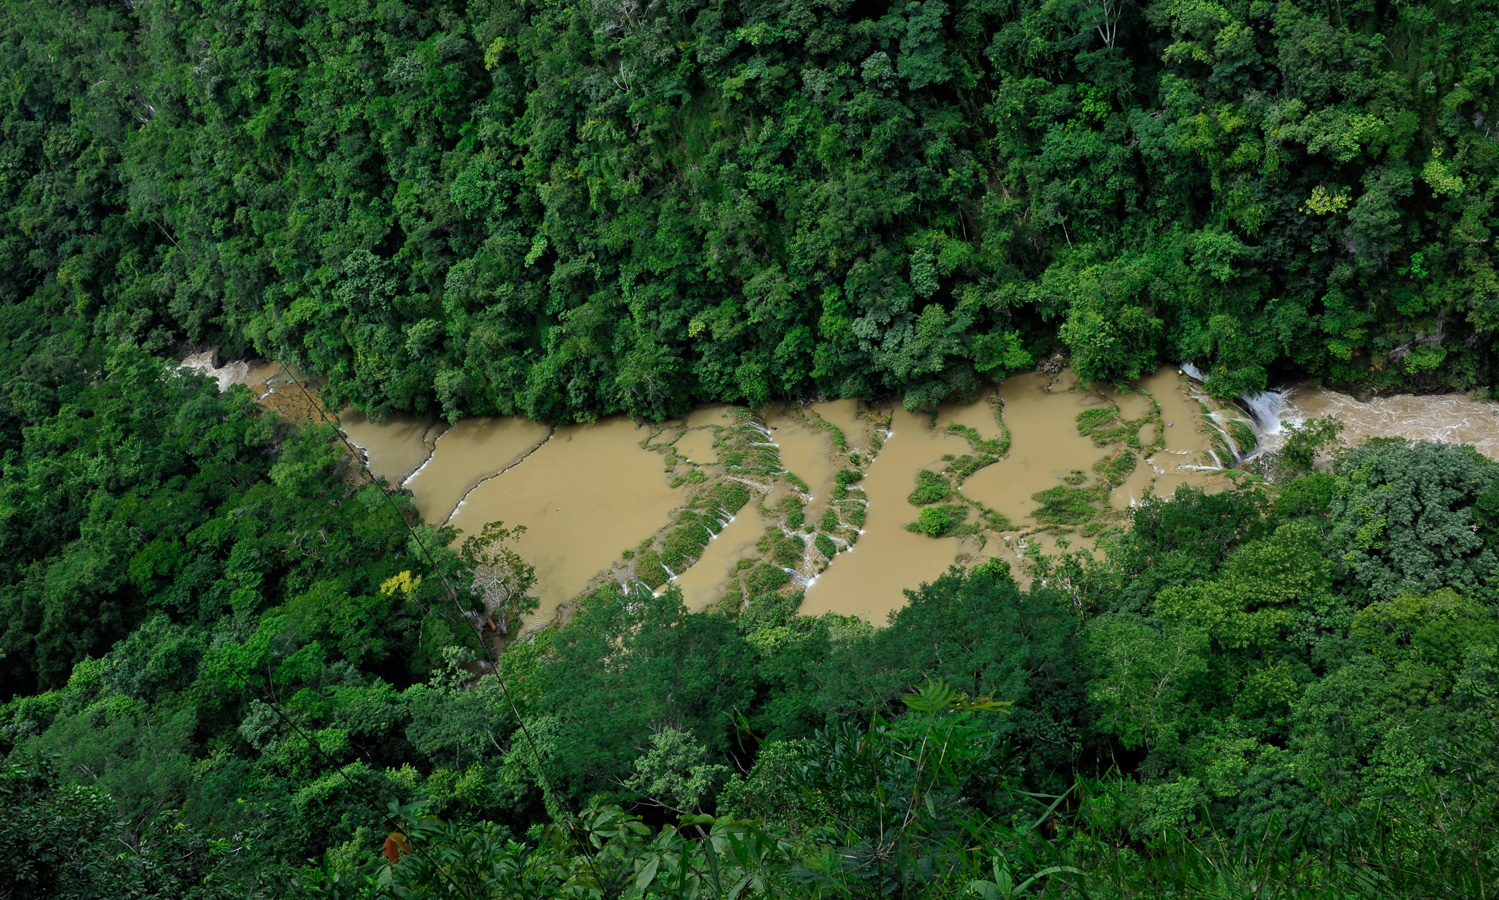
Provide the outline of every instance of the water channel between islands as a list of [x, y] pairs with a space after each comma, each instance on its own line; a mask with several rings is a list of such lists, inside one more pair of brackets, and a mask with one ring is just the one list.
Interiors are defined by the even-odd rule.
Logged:
[[[1188, 367], [1161, 369], [1132, 388], [1103, 390], [1079, 384], [1070, 372], [1014, 376], [968, 404], [943, 404], [934, 414], [844, 400], [801, 405], [780, 403], [757, 412], [725, 406], [701, 407], [682, 420], [650, 425], [615, 416], [595, 423], [554, 427], [514, 418], [475, 418], [452, 425], [400, 416], [376, 423], [351, 410], [338, 416], [340, 426], [373, 473], [412, 493], [423, 520], [475, 534], [490, 520], [527, 527], [516, 548], [537, 568], [539, 609], [520, 626], [523, 632], [547, 626], [577, 595], [606, 580], [680, 590], [688, 609], [729, 608], [765, 590], [803, 591], [802, 613], [857, 615], [879, 625], [906, 601], [903, 593], [957, 565], [1003, 557], [1021, 577], [1027, 551], [1090, 550], [1099, 537], [1123, 528], [1129, 508], [1149, 497], [1168, 497], [1181, 485], [1224, 490], [1238, 474], [1228, 469], [1251, 445], [1278, 447], [1282, 423], [1331, 414], [1343, 421], [1348, 443], [1379, 435], [1467, 443], [1499, 459], [1499, 406], [1458, 395], [1379, 398], [1367, 403], [1321, 388], [1294, 387], [1230, 405], [1211, 401]], [[277, 365], [230, 362], [216, 370], [204, 353], [183, 362], [218, 379], [221, 387], [243, 382], [279, 414], [297, 416], [314, 404]], [[939, 537], [907, 527], [930, 518]], [[931, 493], [913, 498], [919, 479]]]

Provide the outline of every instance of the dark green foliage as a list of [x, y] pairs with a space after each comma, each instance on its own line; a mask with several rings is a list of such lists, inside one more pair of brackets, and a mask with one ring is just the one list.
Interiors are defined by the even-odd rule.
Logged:
[[759, 594], [774, 590], [789, 582], [789, 576], [784, 569], [766, 562], [762, 562], [755, 565], [745, 577], [746, 588], [753, 594]]
[[1480, 533], [1474, 508], [1499, 477], [1499, 467], [1472, 449], [1441, 444], [1396, 442], [1362, 446], [1339, 458], [1331, 514], [1333, 527], [1328, 546], [1375, 598], [1388, 599], [1403, 591], [1427, 592], [1443, 586], [1463, 587], [1480, 584], [1494, 573], [1499, 557], [1489, 545], [1492, 535]]
[[656, 550], [649, 550], [639, 554], [634, 564], [634, 571], [636, 576], [653, 590], [666, 583], [670, 576], [664, 568], [661, 555]]
[[922, 468], [917, 475], [917, 486], [909, 496], [908, 500], [912, 505], [923, 506], [941, 502], [949, 497], [951, 493], [951, 485], [943, 475]]
[[990, 695], [1015, 702], [1014, 714], [994, 720], [990, 725], [998, 735], [1011, 737], [1024, 754], [1060, 763], [1078, 751], [1076, 725], [1071, 720], [1080, 699], [1073, 654], [1078, 624], [1051, 596], [1022, 592], [1015, 584], [1005, 563], [993, 560], [964, 575], [956, 570], [917, 590], [907, 592], [909, 604], [891, 615], [888, 626], [839, 647], [816, 676], [823, 685], [818, 702], [829, 715], [860, 720], [876, 712], [887, 712], [912, 685], [929, 678], [942, 678], [970, 696]]
[[969, 511], [969, 507], [958, 504], [952, 504], [936, 507], [929, 507], [922, 509], [916, 521], [907, 526], [908, 530], [934, 537], [942, 537], [950, 534], [962, 524]]
[[[345, 449], [328, 430], [288, 426], [263, 416], [242, 387], [225, 392], [131, 346], [77, 342], [75, 363], [93, 375], [65, 383], [45, 383], [64, 362], [42, 316], [33, 331], [13, 336], [0, 366], [7, 397], [26, 399], [0, 412], [12, 430], [1, 485], [0, 542], [9, 554], [3, 640], [7, 703], [0, 707], [0, 744], [25, 766], [55, 759], [59, 797], [102, 803], [102, 818], [67, 820], [80, 810], [37, 796], [35, 808], [66, 819], [79, 857], [51, 896], [220, 896], [264, 896], [283, 889], [292, 868], [379, 818], [345, 789], [339, 772], [358, 763], [388, 790], [394, 782], [386, 769], [424, 758], [416, 746], [438, 746], [424, 737], [409, 738], [402, 689], [425, 678], [448, 654], [471, 651], [475, 633], [461, 615], [481, 603], [463, 561], [446, 546], [455, 535], [420, 524], [409, 501], [347, 479]], [[288, 729], [265, 701], [277, 697], [311, 740]], [[400, 789], [424, 795], [428, 775], [412, 770]], [[415, 551], [412, 525], [435, 558]]]
[[[610, 584], [584, 599], [568, 627], [509, 645], [497, 675], [477, 676], [464, 665], [462, 626], [432, 615], [389, 637], [401, 666], [349, 610], [371, 610], [382, 627], [432, 605], [434, 577], [389, 536], [378, 561], [344, 573], [339, 591], [321, 559], [299, 560], [252, 612], [205, 619], [155, 609], [106, 652], [75, 664], [59, 689], [13, 699], [0, 710], [0, 727], [23, 763], [0, 788], [10, 820], [68, 850], [45, 859], [31, 843], [11, 852], [52, 884], [128, 887], [138, 895], [184, 896], [207, 875], [231, 897], [284, 889], [300, 861], [330, 852], [297, 889], [329, 896], [390, 896], [384, 884], [430, 885], [430, 862], [410, 855], [382, 878], [380, 857], [362, 864], [389, 828], [348, 780], [410, 818], [413, 799], [451, 824], [407, 822], [410, 835], [490, 895], [562, 896], [593, 875], [563, 832], [531, 829], [570, 808], [597, 834], [595, 866], [623, 888], [705, 848], [693, 826], [662, 833], [597, 804], [597, 797], [633, 805], [659, 821], [660, 804], [713, 808], [712, 787], [733, 770], [716, 812], [770, 817], [763, 825], [701, 820], [704, 828], [764, 842], [752, 865], [785, 896], [960, 895], [978, 883], [1068, 865], [1037, 884], [1061, 896], [1072, 878], [1100, 896], [1157, 896], [1179, 889], [1201, 893], [1226, 874], [1319, 897], [1345, 880], [1342, 852], [1372, 866], [1378, 896], [1422, 897], [1457, 879], [1465, 890], [1490, 874], [1499, 688], [1499, 632], [1486, 583], [1377, 595], [1335, 547], [1370, 510], [1396, 522], [1413, 494], [1413, 524], [1462, 520], [1484, 549], [1438, 560], [1442, 578], [1464, 578], [1492, 543], [1494, 467], [1465, 451], [1386, 441], [1346, 453], [1335, 474], [1312, 474], [1278, 488], [1179, 493], [1141, 506], [1102, 560], [1052, 559], [1023, 591], [998, 560], [921, 585], [882, 629], [834, 616], [804, 618], [784, 568], [750, 560], [724, 612], [688, 615], [675, 589], [658, 596]], [[399, 527], [368, 492], [351, 494], [334, 467], [304, 469], [331, 451], [315, 433], [272, 447], [267, 507], [238, 517], [345, 529], [341, 542]], [[800, 537], [770, 530], [766, 554], [804, 552]], [[707, 534], [696, 505], [668, 533]], [[673, 896], [721, 896], [702, 879]], [[529, 739], [516, 734], [510, 699], [528, 720]], [[41, 754], [57, 761], [56, 775], [28, 765]], [[90, 855], [128, 834], [129, 851]], [[329, 565], [353, 565], [328, 547]], [[1379, 563], [1401, 572], [1398, 553]]]
[[688, 615], [674, 588], [657, 597], [642, 595], [623, 596], [612, 585], [590, 595], [574, 622], [558, 634], [551, 654], [538, 673], [538, 713], [552, 717], [557, 731], [548, 751], [548, 767], [576, 802], [629, 775], [640, 743], [652, 727], [668, 723], [691, 734], [717, 756], [727, 751], [734, 733], [733, 710], [745, 708], [754, 692], [752, 654], [731, 621], [719, 615]]
[[1499, 313], [1488, 246], [1498, 159], [1487, 131], [1495, 93], [1486, 75], [1496, 42], [1483, 13], [1457, 15], [1430, 5], [1213, 4], [1195, 12], [1160, 2], [1111, 12], [1029, 0], [1003, 9], [972, 2], [904, 7], [651, 7], [636, 14], [582, 3], [330, 7], [301, 1], [267, 10], [229, 3], [115, 6], [86, 15], [42, 0], [9, 2], [0, 67], [18, 87], [5, 107], [3, 295], [85, 315], [98, 333], [158, 350], [184, 339], [264, 352], [329, 377], [328, 395], [376, 413], [400, 409], [436, 416], [501, 412], [564, 421], [621, 411], [661, 419], [708, 398], [757, 406], [773, 396], [901, 394], [912, 409], [972, 393], [981, 380], [1024, 370], [1059, 340], [1084, 378], [1129, 380], [1182, 356], [1201, 360], [1224, 396], [1263, 386], [1272, 367], [1287, 365], [1339, 380], [1491, 381]]
[[1032, 495], [1033, 499], [1040, 504], [1032, 513], [1033, 517], [1044, 524], [1065, 525], [1077, 525], [1085, 523], [1092, 519], [1098, 511], [1093, 502], [1095, 491], [1062, 485], [1058, 485]]
[[1287, 435], [1280, 451], [1280, 462], [1291, 475], [1301, 475], [1311, 472], [1319, 453], [1329, 446], [1338, 443], [1343, 426], [1337, 419], [1329, 416], [1310, 420], [1299, 425], [1291, 424], [1286, 426]]
[[749, 489], [743, 484], [733, 481], [723, 481], [713, 486], [711, 495], [718, 508], [730, 516], [736, 514], [750, 499]]
[[802, 559], [805, 549], [805, 538], [794, 534], [789, 534], [775, 526], [769, 526], [758, 543], [760, 552], [766, 555], [778, 566], [787, 568], [796, 566]]
[[[3, 693], [5, 887], [19, 896], [237, 896], [310, 892], [294, 872], [326, 851], [329, 869], [368, 855], [386, 826], [347, 783], [472, 824], [414, 834], [479, 889], [526, 897], [597, 891], [690, 895], [657, 875], [727, 871], [808, 896], [986, 894], [1058, 863], [1087, 870], [1086, 885], [1057, 870], [1026, 890], [1135, 896], [1479, 896], [1492, 891], [1497, 673], [1492, 594], [1499, 499], [1491, 466], [1452, 450], [1374, 445], [1270, 495], [1236, 491], [1145, 504], [1102, 563], [1061, 564], [1026, 593], [988, 568], [932, 584], [884, 630], [793, 616], [785, 570], [765, 561], [741, 574], [754, 599], [740, 620], [684, 614], [677, 599], [602, 592], [569, 629], [510, 645], [500, 664], [539, 745], [516, 740], [493, 675], [474, 677], [466, 565], [444, 549], [453, 535], [417, 525], [435, 564], [413, 549], [410, 502], [350, 487], [332, 434], [270, 425], [245, 396], [168, 372], [160, 358], [187, 342], [274, 356], [328, 378], [329, 404], [448, 417], [497, 411], [565, 422], [620, 412], [670, 418], [697, 401], [898, 394], [911, 409], [963, 396], [1061, 346], [1084, 379], [1132, 379], [1165, 361], [1196, 359], [1222, 396], [1262, 388], [1276, 370], [1377, 387], [1492, 384], [1499, 310], [1492, 255], [1496, 189], [1493, 5], [1276, 3], [755, 5], [64, 3], [8, 0], [0, 45], [7, 95], [0, 116], [0, 520]], [[772, 832], [727, 824], [761, 867], [671, 832], [649, 850], [645, 826], [603, 806], [587, 813], [606, 884], [597, 885], [561, 828], [526, 846], [505, 841], [599, 791], [659, 812], [623, 786], [660, 730], [687, 732], [712, 763], [754, 773], [759, 738], [805, 742], [762, 754]], [[961, 736], [897, 707], [899, 696], [931, 676], [1016, 701], [1015, 717]], [[410, 858], [380, 880], [379, 859], [330, 895], [449, 892], [426, 861]], [[731, 471], [771, 477], [776, 454], [729, 438], [720, 459]], [[1082, 488], [1061, 488], [1042, 505], [1059, 525], [1093, 515]], [[857, 470], [842, 471], [834, 495], [843, 523], [863, 525]], [[686, 560], [712, 524], [682, 521], [668, 556]], [[971, 772], [941, 771], [916, 735], [952, 745]], [[731, 482], [714, 488], [722, 510], [738, 511], [750, 494]], [[664, 583], [659, 551], [636, 557], [641, 579]], [[800, 560], [801, 540], [782, 536], [768, 552]], [[542, 760], [562, 778], [557, 796], [539, 790]]]
[[830, 560], [837, 554], [837, 546], [831, 537], [824, 533], [818, 533], [815, 538], [814, 542], [817, 549], [826, 559]]
[[[679, 525], [668, 532], [663, 540], [659, 563], [674, 572], [680, 572], [696, 561], [712, 538], [717, 520], [690, 509], [678, 514]], [[639, 565], [650, 565], [643, 556]]]
[[856, 468], [843, 468], [838, 470], [835, 476], [835, 481], [838, 486], [846, 489], [861, 480], [864, 476], [863, 470]]
[[54, 760], [44, 757], [13, 761], [0, 774], [0, 849], [7, 861], [6, 896], [20, 900], [67, 898], [74, 900], [104, 900], [125, 896], [156, 900], [189, 896], [205, 898], [252, 898], [279, 896], [270, 879], [252, 878], [231, 882], [224, 855], [211, 839], [167, 814], [132, 825], [115, 819], [108, 796], [95, 787], [71, 785], [59, 776]]

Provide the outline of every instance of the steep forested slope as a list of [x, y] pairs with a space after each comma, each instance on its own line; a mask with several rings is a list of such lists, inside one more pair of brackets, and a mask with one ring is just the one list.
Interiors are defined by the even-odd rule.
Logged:
[[933, 401], [1020, 366], [1060, 341], [1086, 376], [1124, 378], [1182, 356], [1211, 364], [1219, 392], [1261, 387], [1278, 366], [1342, 381], [1490, 384], [1499, 306], [1491, 240], [1496, 188], [1494, 3], [1261, 0], [921, 0], [917, 2], [505, 2], [6, 2], [0, 65], [6, 72], [0, 289], [8, 302], [40, 293], [53, 311], [86, 316], [101, 335], [160, 348], [184, 339], [275, 356], [331, 376], [330, 394], [370, 410], [450, 415], [498, 412], [564, 420], [618, 411], [660, 417], [701, 399], [760, 401], [774, 395], [903, 393], [909, 404]]

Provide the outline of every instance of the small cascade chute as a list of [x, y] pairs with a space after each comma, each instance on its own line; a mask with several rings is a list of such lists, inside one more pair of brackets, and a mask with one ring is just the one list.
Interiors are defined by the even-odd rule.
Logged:
[[[1233, 464], [1236, 464], [1253, 453], [1256, 448], [1266, 446], [1266, 436], [1278, 434], [1281, 430], [1280, 416], [1286, 397], [1285, 389], [1271, 389], [1254, 393], [1241, 393], [1238, 399], [1239, 403], [1248, 415], [1249, 421], [1257, 439], [1255, 447], [1243, 448], [1239, 446], [1240, 442], [1234, 439], [1230, 429], [1223, 427], [1219, 415], [1215, 413], [1211, 415], [1214, 428], [1223, 435], [1234, 456]], [[1208, 382], [1208, 376], [1190, 362], [1182, 362], [1179, 367], [1180, 373], [1204, 385]]]
[[1287, 394], [1284, 390], [1276, 389], [1253, 394], [1242, 394], [1240, 398], [1251, 418], [1257, 431], [1261, 436], [1278, 433], [1281, 429], [1279, 417]]

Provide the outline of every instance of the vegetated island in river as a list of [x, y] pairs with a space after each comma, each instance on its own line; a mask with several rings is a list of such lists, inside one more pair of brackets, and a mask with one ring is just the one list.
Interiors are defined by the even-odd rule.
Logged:
[[[916, 415], [896, 406], [845, 401], [774, 405], [755, 413], [741, 407], [702, 407], [685, 418], [652, 425], [619, 417], [585, 425], [551, 426], [504, 418], [462, 420], [455, 426], [403, 417], [376, 424], [350, 409], [337, 416], [342, 429], [374, 474], [412, 493], [423, 519], [459, 529], [458, 542], [495, 520], [525, 526], [524, 555], [536, 566], [538, 607], [515, 625], [521, 637], [572, 613], [574, 599], [605, 582], [640, 583], [657, 592], [674, 583], [691, 611], [712, 607], [737, 615], [746, 598], [773, 588], [800, 596], [803, 613], [857, 615], [877, 625], [904, 600], [904, 586], [936, 578], [950, 566], [1004, 557], [1027, 582], [1030, 552], [1091, 551], [1100, 535], [1118, 534], [1130, 508], [1150, 497], [1169, 497], [1181, 485], [1221, 491], [1242, 474], [1235, 465], [1282, 442], [1282, 417], [1293, 425], [1328, 414], [1338, 418], [1349, 440], [1398, 436], [1475, 444], [1492, 457], [1499, 449], [1494, 423], [1499, 406], [1460, 396], [1383, 398], [1365, 405], [1330, 390], [1299, 386], [1226, 403], [1211, 398], [1193, 366], [1159, 371], [1133, 386], [1106, 389], [1083, 385], [1069, 368], [1012, 377], [970, 403], [948, 403]], [[264, 400], [281, 388], [302, 403], [317, 401], [273, 365], [230, 362], [216, 369], [206, 353], [184, 362], [227, 383], [260, 379], [251, 389]]]

